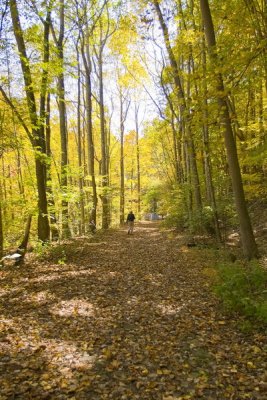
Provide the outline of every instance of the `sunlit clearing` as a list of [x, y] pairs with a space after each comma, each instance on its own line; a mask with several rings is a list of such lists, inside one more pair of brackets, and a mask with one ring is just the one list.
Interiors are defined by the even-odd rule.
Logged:
[[93, 317], [95, 309], [94, 305], [90, 303], [85, 300], [77, 299], [73, 299], [69, 301], [63, 301], [56, 305], [50, 308], [50, 312], [53, 314], [65, 317], [70, 316], [75, 316], [79, 315], [82, 316]]

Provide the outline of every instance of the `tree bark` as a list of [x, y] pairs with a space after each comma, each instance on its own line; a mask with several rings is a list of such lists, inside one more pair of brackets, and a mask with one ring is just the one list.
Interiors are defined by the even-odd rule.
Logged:
[[207, 93], [208, 93], [206, 77], [206, 61], [205, 40], [203, 36], [202, 51], [202, 61], [203, 75], [202, 82], [203, 100], [202, 104], [203, 110], [202, 109], [203, 123], [202, 129], [203, 133], [203, 141], [204, 163], [204, 168], [206, 188], [207, 198], [208, 203], [212, 206], [213, 214], [214, 225], [217, 241], [221, 243], [222, 239], [219, 224], [218, 216], [217, 207], [214, 188], [212, 176], [212, 169], [210, 155], [210, 141], [209, 137], [208, 116], [208, 102]]
[[59, 5], [60, 5], [59, 18], [60, 27], [59, 32], [59, 36], [56, 42], [60, 64], [60, 72], [58, 76], [58, 103], [59, 115], [60, 127], [61, 149], [61, 182], [60, 182], [63, 199], [62, 200], [62, 237], [68, 237], [70, 236], [68, 208], [68, 201], [66, 200], [68, 181], [68, 148], [67, 125], [67, 118], [65, 96], [65, 89], [64, 66], [64, 48], [65, 24], [65, 0], [60, 0]]
[[104, 98], [103, 72], [103, 49], [101, 44], [101, 46], [98, 57], [99, 77], [99, 96], [100, 118], [101, 145], [101, 156], [102, 160], [101, 164], [102, 186], [102, 192], [101, 196], [102, 206], [102, 228], [106, 230], [109, 226], [109, 205], [107, 192], [108, 186], [108, 167], [107, 144], [107, 138], [105, 126], [105, 121]]
[[123, 106], [123, 98], [121, 88], [120, 90], [120, 224], [121, 226], [124, 222], [125, 204], [125, 193], [124, 172], [125, 174], [124, 167], [124, 127]]
[[[45, 241], [49, 240], [49, 226], [47, 210], [46, 183], [46, 165], [42, 158], [42, 154], [46, 156], [45, 145], [45, 140], [42, 125], [42, 121], [38, 117], [34, 91], [30, 67], [30, 62], [27, 56], [26, 49], [17, 6], [17, 0], [10, 0], [10, 8], [13, 27], [19, 53], [20, 61], [24, 79], [26, 96], [32, 131], [30, 138], [35, 151], [35, 165], [38, 193], [38, 237], [41, 241]], [[44, 70], [43, 75], [46, 74]]]
[[135, 120], [136, 140], [136, 155], [137, 175], [137, 209], [138, 219], [142, 218], [141, 217], [141, 175], [140, 158], [140, 154], [139, 135], [139, 125], [138, 116], [139, 108], [136, 104], [135, 107]]
[[[240, 232], [243, 251], [244, 256], [249, 259], [258, 256], [258, 251], [253, 232], [250, 219], [247, 208], [245, 198], [242, 180], [238, 158], [236, 144], [234, 138], [228, 106], [227, 97], [224, 86], [223, 78], [221, 72], [213, 72], [217, 82], [217, 98], [220, 111], [220, 116], [224, 130], [224, 139], [232, 185], [236, 207], [239, 218]], [[216, 49], [216, 41], [213, 23], [208, 0], [200, 0], [201, 12], [211, 61], [214, 65], [216, 68], [218, 59]]]
[[78, 93], [77, 94], [78, 97], [77, 102], [77, 140], [78, 144], [77, 148], [78, 154], [79, 178], [79, 182], [80, 204], [80, 214], [79, 233], [84, 235], [85, 231], [85, 220], [84, 197], [84, 192], [83, 188], [84, 186], [84, 182], [82, 174], [82, 141], [81, 118], [81, 76], [80, 63], [78, 47], [77, 48], [77, 64], [78, 70], [77, 89]]
[[3, 255], [3, 241], [4, 243], [3, 229], [2, 212], [2, 189], [0, 186], [0, 260], [2, 259]]
[[190, 125], [190, 120], [189, 111], [187, 108], [186, 100], [179, 69], [171, 44], [168, 29], [163, 17], [158, 0], [153, 0], [153, 2], [163, 34], [166, 48], [168, 53], [169, 58], [176, 90], [179, 102], [180, 114], [180, 118], [183, 120], [182, 125], [185, 133], [188, 146], [188, 155], [190, 160], [192, 177], [193, 189], [195, 201], [196, 208], [200, 213], [202, 210], [202, 204], [200, 186], [197, 166], [195, 154], [195, 150], [194, 141]]
[[91, 180], [90, 185], [92, 186], [93, 198], [93, 206], [91, 210], [89, 223], [93, 220], [96, 226], [97, 220], [97, 203], [98, 205], [97, 190], [95, 172], [95, 153], [93, 133], [92, 114], [93, 110], [92, 103], [92, 91], [91, 74], [92, 70], [91, 63], [90, 49], [88, 41], [89, 39], [88, 27], [86, 25], [86, 39], [84, 36], [82, 31], [82, 37], [81, 50], [85, 72], [86, 107], [86, 129], [87, 135], [88, 157], [88, 173]]

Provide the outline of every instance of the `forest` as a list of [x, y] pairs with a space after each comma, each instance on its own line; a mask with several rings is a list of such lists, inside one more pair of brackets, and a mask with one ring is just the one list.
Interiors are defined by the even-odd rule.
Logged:
[[44, 242], [87, 234], [91, 230], [90, 221], [103, 230], [123, 223], [130, 208], [142, 219], [146, 213], [158, 213], [166, 218], [166, 224], [194, 232], [206, 231], [222, 241], [229, 228], [239, 230], [245, 258], [258, 256], [251, 219], [255, 214], [257, 227], [263, 227], [262, 213], [266, 205], [266, 46], [266, 3], [260, 0], [210, 1], [117, 1], [1, 1], [1, 106], [0, 123], [1, 145], [1, 190], [0, 253], [22, 238], [27, 219], [32, 218], [31, 236], [35, 242]]
[[[0, 312], [0, 400], [22, 399], [123, 400], [266, 400], [267, 249], [267, 0], [0, 0]], [[128, 235], [127, 216], [132, 210], [135, 220]]]

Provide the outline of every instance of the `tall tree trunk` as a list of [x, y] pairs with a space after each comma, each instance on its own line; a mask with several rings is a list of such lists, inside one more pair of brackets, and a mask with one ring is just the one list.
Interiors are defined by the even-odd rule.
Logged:
[[47, 187], [48, 205], [48, 209], [50, 224], [51, 237], [52, 241], [59, 240], [59, 233], [57, 224], [57, 220], [55, 208], [55, 204], [53, 191], [52, 187], [51, 164], [52, 155], [51, 148], [51, 136], [50, 113], [50, 92], [47, 96], [46, 117], [46, 153], [48, 158], [47, 169]]
[[206, 60], [205, 41], [203, 36], [202, 51], [202, 61], [203, 75], [202, 82], [203, 100], [202, 104], [203, 126], [202, 128], [203, 136], [204, 166], [206, 189], [208, 203], [212, 206], [213, 214], [214, 225], [217, 241], [221, 243], [222, 239], [219, 224], [218, 216], [217, 207], [214, 188], [212, 176], [212, 171], [210, 155], [210, 142], [209, 137], [208, 116], [208, 99], [207, 97], [208, 93], [206, 77]]
[[125, 174], [124, 167], [124, 127], [123, 106], [123, 99], [122, 92], [120, 89], [120, 224], [121, 226], [124, 222], [125, 204], [125, 191], [124, 172]]
[[90, 49], [88, 41], [89, 40], [88, 27], [86, 27], [86, 38], [83, 37], [81, 45], [81, 50], [85, 72], [85, 83], [86, 97], [85, 101], [86, 105], [86, 129], [87, 135], [88, 157], [88, 173], [90, 177], [93, 195], [93, 206], [91, 210], [89, 224], [92, 220], [96, 226], [97, 223], [97, 203], [98, 205], [97, 192], [96, 180], [95, 171], [95, 152], [93, 134], [92, 114], [93, 110], [92, 103], [92, 91], [91, 74], [92, 70], [91, 63]]
[[140, 154], [139, 135], [139, 123], [138, 118], [139, 108], [140, 107], [135, 104], [135, 121], [136, 141], [136, 155], [137, 175], [137, 209], [138, 219], [142, 218], [141, 217], [141, 177], [140, 158]]
[[0, 260], [2, 259], [3, 255], [3, 245], [4, 239], [3, 232], [3, 228], [2, 211], [2, 189], [1, 185], [2, 183], [0, 181]]
[[180, 116], [183, 129], [186, 135], [186, 139], [188, 144], [188, 153], [190, 161], [192, 177], [193, 189], [195, 200], [196, 209], [201, 212], [202, 206], [200, 187], [198, 172], [195, 153], [195, 149], [193, 135], [191, 129], [191, 123], [189, 114], [189, 110], [187, 110], [186, 100], [180, 75], [179, 67], [172, 48], [170, 40], [168, 28], [164, 20], [160, 6], [158, 0], [153, 0], [153, 2], [163, 34], [165, 44], [168, 54], [169, 58], [174, 81], [177, 94], [179, 100]]
[[99, 77], [99, 96], [100, 118], [101, 145], [101, 164], [102, 186], [102, 192], [101, 196], [102, 206], [102, 228], [106, 230], [109, 226], [109, 211], [108, 192], [107, 194], [108, 188], [108, 166], [107, 143], [107, 139], [105, 123], [104, 97], [103, 67], [103, 49], [101, 45], [98, 57]]
[[67, 116], [66, 112], [65, 91], [64, 64], [64, 47], [65, 25], [65, 0], [60, 0], [59, 23], [60, 23], [59, 36], [56, 42], [58, 53], [59, 60], [60, 64], [60, 72], [58, 76], [58, 104], [59, 114], [60, 128], [61, 150], [61, 180], [60, 184], [63, 198], [62, 199], [62, 237], [70, 237], [68, 206], [68, 202], [66, 199], [67, 194], [68, 178], [68, 149], [67, 126]]
[[80, 204], [80, 216], [79, 233], [84, 235], [85, 231], [85, 220], [84, 197], [84, 192], [83, 188], [84, 184], [82, 170], [82, 141], [81, 118], [81, 74], [80, 65], [79, 52], [77, 47], [77, 57], [78, 71], [77, 88], [78, 92], [77, 115], [77, 127], [78, 155], [79, 177], [79, 182]]
[[124, 155], [124, 141], [125, 123], [127, 116], [130, 104], [130, 101], [127, 100], [127, 94], [123, 95], [122, 88], [119, 89], [120, 109], [120, 222], [121, 226], [124, 222], [125, 210], [125, 179], [124, 174], [125, 176]]
[[[240, 231], [244, 256], [249, 259], [258, 256], [258, 252], [246, 204], [238, 157], [237, 152], [236, 143], [234, 139], [229, 112], [222, 74], [219, 72], [214, 72], [217, 83], [218, 102], [222, 124], [224, 128], [224, 138], [230, 174], [237, 212], [239, 217]], [[216, 49], [216, 42], [214, 28], [208, 0], [200, 0], [201, 12], [211, 61], [214, 65], [215, 71], [217, 70], [217, 63], [218, 59]]]
[[31, 142], [35, 150], [35, 165], [38, 193], [38, 237], [41, 241], [45, 241], [49, 240], [49, 227], [47, 211], [46, 182], [46, 165], [39, 153], [46, 154], [45, 147], [45, 140], [42, 126], [41, 128], [42, 122], [38, 117], [34, 91], [30, 67], [30, 61], [27, 56], [23, 33], [21, 26], [16, 0], [10, 0], [10, 8], [13, 27], [18, 48], [25, 86], [26, 97], [32, 130], [30, 137]]

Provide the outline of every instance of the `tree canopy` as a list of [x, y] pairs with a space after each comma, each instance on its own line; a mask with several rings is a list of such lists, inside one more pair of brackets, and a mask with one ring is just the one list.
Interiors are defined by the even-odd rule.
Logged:
[[257, 209], [264, 209], [267, 200], [266, 183], [267, 46], [266, 3], [256, 0], [217, 1], [211, 0], [114, 1], [110, 0], [51, 0], [47, 2], [37, 0], [1, 1], [0, 113], [1, 161], [0, 235], [1, 251], [22, 239], [26, 219], [32, 214], [32, 240], [45, 241], [90, 233], [92, 219], [97, 226], [105, 229], [124, 222], [126, 214], [131, 208], [140, 219], [151, 212], [163, 215], [167, 224], [194, 232], [209, 232], [222, 242], [225, 229], [237, 228], [240, 232], [244, 256], [251, 258], [258, 255], [252, 227], [263, 223]]

